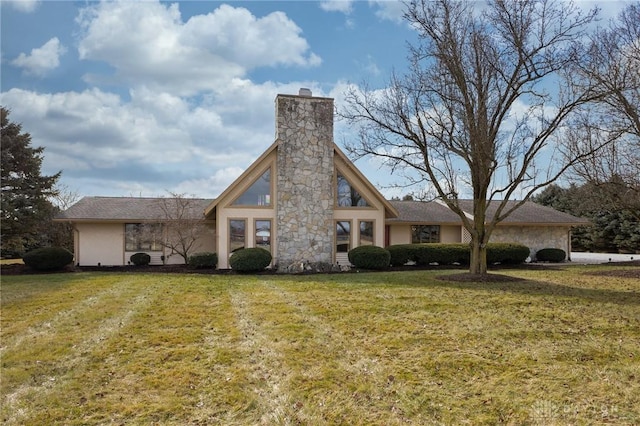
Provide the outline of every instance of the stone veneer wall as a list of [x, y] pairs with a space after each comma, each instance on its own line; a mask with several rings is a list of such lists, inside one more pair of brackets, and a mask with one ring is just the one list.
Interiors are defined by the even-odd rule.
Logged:
[[333, 185], [334, 162], [333, 137], [333, 99], [307, 96], [277, 95], [276, 104], [277, 175], [276, 233], [277, 257], [274, 261], [279, 271], [296, 272], [306, 269], [311, 265], [315, 269], [322, 269], [331, 265], [335, 226], [333, 220], [334, 192]]
[[[558, 248], [568, 252], [568, 228], [556, 226], [501, 226], [494, 229], [490, 239], [491, 242], [516, 242], [527, 246], [530, 250], [531, 258], [535, 260], [535, 253], [539, 250], [545, 248]], [[567, 253], [567, 257], [571, 254]]]

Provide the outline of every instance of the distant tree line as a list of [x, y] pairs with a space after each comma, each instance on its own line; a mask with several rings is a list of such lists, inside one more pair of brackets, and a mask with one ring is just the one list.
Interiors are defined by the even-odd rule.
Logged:
[[566, 188], [553, 184], [531, 199], [536, 202], [576, 216], [587, 218], [593, 223], [589, 226], [583, 226], [575, 227], [572, 232], [572, 248], [578, 251], [613, 252], [640, 252], [640, 219], [635, 209], [622, 207], [615, 201], [619, 198], [614, 191], [624, 187], [614, 182], [609, 185], [601, 185], [591, 182], [578, 185], [573, 184]]

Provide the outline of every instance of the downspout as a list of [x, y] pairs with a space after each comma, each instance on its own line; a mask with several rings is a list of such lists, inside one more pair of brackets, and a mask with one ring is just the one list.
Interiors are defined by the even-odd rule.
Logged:
[[571, 228], [570, 226], [569, 229], [567, 233], [567, 261], [571, 262], [572, 240], [571, 242], [572, 233]]
[[80, 266], [80, 235], [79, 231], [76, 226], [74, 222], [69, 222], [71, 225], [73, 230], [74, 242], [74, 258], [76, 266]]

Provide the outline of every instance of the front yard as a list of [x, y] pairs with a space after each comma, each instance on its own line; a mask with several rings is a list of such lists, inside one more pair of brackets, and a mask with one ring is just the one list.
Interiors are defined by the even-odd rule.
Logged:
[[592, 274], [621, 269], [613, 266], [567, 267], [557, 270], [508, 270], [500, 273], [521, 277], [523, 281], [494, 283], [450, 282], [435, 279], [444, 271], [428, 271], [296, 276], [257, 276], [113, 273], [76, 273], [1, 277], [1, 420], [10, 425], [160, 424], [164, 425], [407, 424], [640, 424], [640, 282], [633, 277]]

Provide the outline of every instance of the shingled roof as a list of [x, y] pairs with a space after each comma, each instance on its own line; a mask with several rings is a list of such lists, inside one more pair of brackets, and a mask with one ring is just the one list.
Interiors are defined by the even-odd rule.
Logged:
[[[505, 224], [544, 224], [567, 225], [582, 225], [590, 223], [587, 219], [577, 217], [531, 201], [527, 201], [500, 223]], [[463, 211], [469, 214], [473, 214], [473, 200], [459, 200], [459, 204]], [[487, 210], [487, 218], [490, 219], [494, 216], [500, 201], [494, 201], [489, 203]], [[507, 210], [519, 201], [507, 201]]]
[[397, 218], [389, 219], [386, 222], [395, 223], [401, 223], [405, 222], [416, 223], [445, 223], [458, 224], [461, 222], [459, 216], [453, 212], [447, 207], [437, 202], [405, 201], [400, 201], [394, 200], [390, 202], [395, 207], [399, 214]]
[[[55, 220], [62, 221], [152, 221], [166, 218], [160, 204], [168, 198], [120, 197], [84, 197], [70, 208], [57, 216]], [[460, 224], [460, 218], [447, 207], [441, 203], [433, 201], [429, 202], [411, 201], [390, 201], [391, 205], [399, 212], [398, 217], [387, 219], [387, 223], [421, 223], [444, 224]], [[527, 201], [501, 223], [508, 224], [523, 224], [574, 225], [587, 224], [588, 220], [576, 217], [536, 203]], [[189, 219], [203, 219], [205, 209], [215, 200], [195, 198], [190, 200], [194, 203], [189, 213]], [[460, 207], [471, 216], [473, 209], [473, 200], [460, 200]], [[497, 202], [489, 203], [488, 212], [488, 217], [492, 217], [497, 207]], [[509, 201], [508, 207], [517, 201]]]
[[[162, 207], [162, 203], [168, 198], [117, 197], [85, 197], [65, 211], [60, 213], [56, 218], [57, 220], [72, 221], [108, 220], [115, 221], [142, 221], [157, 220], [165, 218]], [[204, 209], [212, 202], [212, 199], [201, 199], [195, 198], [189, 200], [193, 202], [186, 218], [193, 219], [204, 219]]]

